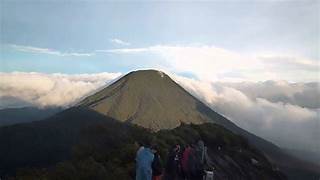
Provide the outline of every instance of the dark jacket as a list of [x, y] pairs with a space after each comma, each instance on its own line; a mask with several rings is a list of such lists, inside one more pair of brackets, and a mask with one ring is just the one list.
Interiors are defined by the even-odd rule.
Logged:
[[166, 167], [165, 166], [166, 174], [167, 174], [173, 177], [174, 177], [180, 174], [180, 158], [181, 160], [180, 152], [177, 152], [173, 150], [168, 154], [167, 160]]
[[152, 163], [152, 168], [153, 176], [158, 176], [162, 174], [162, 165], [161, 161], [160, 156], [157, 152], [155, 155], [154, 153], [154, 159]]

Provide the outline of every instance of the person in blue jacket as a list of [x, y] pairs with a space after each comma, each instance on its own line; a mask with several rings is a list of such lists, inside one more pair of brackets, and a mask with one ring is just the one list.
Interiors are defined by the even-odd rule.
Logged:
[[137, 152], [136, 163], [136, 180], [152, 180], [152, 164], [154, 157], [155, 150], [153, 148], [145, 147], [141, 149], [140, 149], [138, 153]]

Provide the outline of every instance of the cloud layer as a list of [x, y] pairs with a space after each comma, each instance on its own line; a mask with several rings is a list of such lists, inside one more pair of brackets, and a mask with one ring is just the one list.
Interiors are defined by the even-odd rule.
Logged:
[[[320, 93], [319, 87], [320, 83], [289, 83], [285, 81], [249, 82], [238, 83], [205, 81], [188, 78], [168, 73], [172, 78], [192, 94], [207, 104], [213, 109], [227, 117], [242, 128], [254, 133], [283, 147], [297, 149], [319, 152], [320, 146], [320, 105], [319, 101]], [[104, 86], [119, 77], [120, 73], [83, 74], [75, 75], [32, 73], [0, 73], [0, 108], [22, 106], [30, 105], [42, 107], [49, 106], [67, 106], [71, 105], [79, 100], [84, 96]]]
[[130, 45], [130, 43], [117, 38], [112, 38], [114, 39], [110, 39], [110, 42], [114, 44], [126, 46]]
[[281, 53], [255, 53], [257, 54], [238, 52], [214, 46], [202, 45], [154, 45], [154, 46], [135, 48], [126, 48], [114, 49], [100, 50], [97, 52], [101, 52], [125, 55], [140, 54], [151, 54], [161, 58], [160, 64], [162, 64], [170, 70], [177, 72], [188, 72], [194, 74], [197, 78], [205, 80], [224, 81], [265, 81], [270, 79], [277, 80], [286, 80], [295, 82], [316, 81], [320, 81], [320, 65], [318, 59], [312, 59], [296, 55]]
[[200, 99], [216, 111], [227, 117], [239, 126], [259, 136], [278, 144], [279, 146], [294, 149], [301, 149], [315, 152], [319, 152], [320, 148], [320, 109], [319, 100], [320, 94], [319, 83], [305, 83], [293, 84], [283, 81], [271, 81], [255, 83], [250, 82], [244, 83], [218, 83], [206, 82], [177, 76], [173, 76], [175, 80], [192, 94]]
[[30, 105], [42, 107], [49, 106], [67, 106], [75, 102], [84, 96], [113, 80], [121, 75], [120, 73], [110, 73], [88, 74], [71, 75], [61, 74], [28, 73], [23, 73], [15, 72], [13, 73], [0, 73], [0, 108], [21, 106]]
[[[141, 67], [153, 67], [160, 68], [179, 73], [189, 73], [202, 80], [238, 82], [245, 81], [253, 81], [280, 80], [284, 80], [292, 82], [305, 82], [320, 81], [320, 61], [316, 58], [307, 58], [291, 52], [285, 53], [272, 53], [264, 52], [246, 53], [218, 47], [211, 45], [198, 44], [170, 45], [155, 45], [143, 47], [121, 48], [93, 50], [89, 53], [73, 52], [62, 52], [52, 49], [18, 45], [9, 45], [13, 50], [28, 53], [44, 54], [58, 56], [70, 56], [74, 57], [87, 56], [94, 56], [90, 58], [97, 58], [97, 56], [106, 53], [120, 59], [125, 59], [124, 65], [132, 66], [132, 61], [136, 58], [142, 59], [146, 58], [151, 59], [142, 63]], [[109, 41], [115, 45], [126, 46], [131, 44], [123, 40], [114, 38]]]
[[215, 85], [223, 86], [233, 88], [242, 92], [251, 99], [262, 98], [274, 103], [278, 102], [282, 102], [288, 104], [296, 105], [302, 107], [314, 109], [320, 108], [320, 84], [315, 82], [305, 83], [289, 83], [286, 81], [267, 81], [254, 83], [252, 82], [230, 83], [215, 83]]
[[30, 46], [14, 45], [10, 45], [10, 47], [17, 51], [25, 52], [29, 53], [42, 54], [54, 55], [59, 56], [78, 56], [76, 57], [85, 56], [92, 56], [95, 54], [91, 53], [87, 53], [71, 52], [61, 52], [56, 50], [45, 48], [36, 47]]

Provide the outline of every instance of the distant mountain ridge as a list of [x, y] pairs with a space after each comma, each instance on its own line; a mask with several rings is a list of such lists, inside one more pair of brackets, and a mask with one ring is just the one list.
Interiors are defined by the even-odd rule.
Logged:
[[0, 126], [10, 125], [35, 121], [45, 119], [63, 110], [61, 109], [63, 108], [53, 107], [47, 108], [27, 107], [22, 107], [20, 108], [12, 108], [0, 109]]

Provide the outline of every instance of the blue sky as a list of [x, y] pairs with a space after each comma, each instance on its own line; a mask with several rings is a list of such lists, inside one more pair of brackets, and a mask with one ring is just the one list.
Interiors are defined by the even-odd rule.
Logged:
[[143, 1], [139, 2], [85, 1], [13, 1], [1, 0], [1, 42], [0, 71], [5, 72], [21, 71], [26, 72], [62, 73], [71, 74], [77, 73], [124, 72], [141, 68], [159, 68], [181, 74], [185, 74], [204, 79], [243, 80], [264, 80], [277, 78], [292, 81], [315, 81], [319, 79], [319, 1], [210, 1], [197, 3], [188, 1], [170, 2], [159, 2]]

